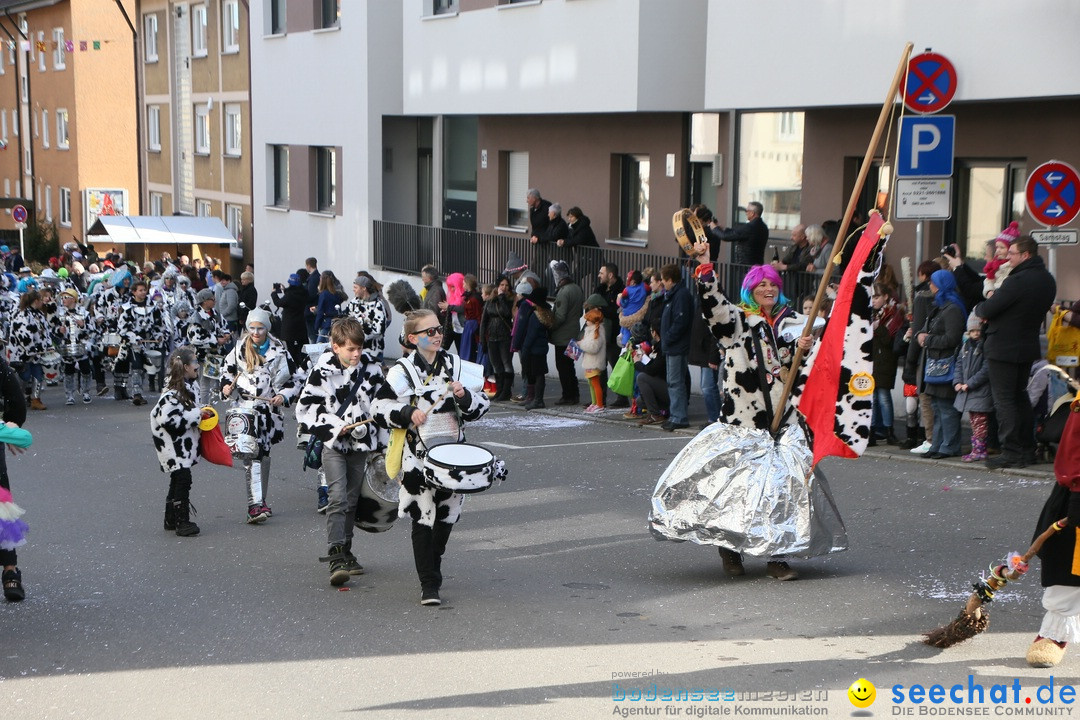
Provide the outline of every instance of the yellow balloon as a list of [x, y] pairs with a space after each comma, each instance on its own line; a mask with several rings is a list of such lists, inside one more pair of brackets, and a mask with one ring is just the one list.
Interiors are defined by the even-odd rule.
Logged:
[[848, 697], [853, 706], [860, 708], [866, 708], [873, 704], [876, 698], [876, 689], [874, 685], [864, 678], [860, 678], [851, 685], [848, 689]]

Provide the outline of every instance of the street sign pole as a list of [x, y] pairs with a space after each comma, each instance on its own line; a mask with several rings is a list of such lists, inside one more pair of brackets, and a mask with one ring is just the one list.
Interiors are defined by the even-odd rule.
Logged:
[[915, 262], [915, 267], [917, 268], [922, 264], [925, 224], [925, 220], [918, 220], [916, 227], [916, 239]]
[[22, 257], [25, 264], [26, 261], [25, 249], [24, 240], [24, 232], [26, 225], [25, 223], [18, 223], [19, 230], [20, 242], [20, 254]]

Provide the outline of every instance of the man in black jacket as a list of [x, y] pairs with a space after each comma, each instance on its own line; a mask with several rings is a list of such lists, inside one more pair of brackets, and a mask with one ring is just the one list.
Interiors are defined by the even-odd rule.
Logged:
[[693, 298], [683, 282], [679, 265], [672, 263], [661, 268], [661, 281], [665, 290], [665, 300], [661, 323], [661, 345], [665, 356], [668, 390], [670, 401], [670, 419], [661, 426], [666, 431], [688, 427], [688, 402], [689, 398], [688, 375], [688, 357], [690, 349], [690, 331], [694, 305]]
[[761, 218], [763, 207], [760, 202], [748, 202], [747, 207], [747, 222], [726, 230], [719, 229], [718, 225], [714, 219], [709, 232], [722, 241], [734, 243], [732, 259], [732, 264], [749, 266], [764, 264], [765, 251], [769, 236], [768, 228]]
[[[599, 295], [605, 299], [607, 306], [602, 308], [605, 319], [605, 328], [608, 332], [606, 340], [606, 348], [607, 364], [613, 368], [622, 352], [616, 340], [620, 330], [617, 300], [625, 287], [615, 263], [609, 262], [602, 265], [598, 273], [598, 283], [593, 293]], [[617, 396], [615, 401], [609, 406], [613, 408], [624, 408], [629, 407], [629, 402], [624, 396]], [[605, 396], [607, 391], [607, 371], [601, 373], [601, 383]]]
[[1008, 251], [1008, 257], [1013, 269], [998, 290], [974, 311], [988, 322], [985, 332], [984, 352], [988, 362], [990, 385], [999, 426], [1002, 454], [986, 461], [989, 468], [1024, 467], [1034, 462], [1035, 448], [1033, 411], [1026, 393], [1031, 366], [1040, 355], [1039, 337], [1042, 324], [1056, 294], [1056, 282], [1039, 256], [1037, 242], [1026, 234], [1012, 244]]

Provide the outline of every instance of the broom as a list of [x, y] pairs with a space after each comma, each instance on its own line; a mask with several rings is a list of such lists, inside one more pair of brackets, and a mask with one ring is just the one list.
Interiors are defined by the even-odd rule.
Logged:
[[982, 577], [972, 584], [974, 591], [968, 598], [964, 607], [952, 622], [924, 634], [924, 643], [939, 648], [948, 648], [973, 637], [987, 628], [989, 623], [989, 612], [983, 607], [993, 601], [995, 593], [1011, 581], [1017, 581], [1028, 571], [1031, 558], [1035, 556], [1049, 537], [1063, 529], [1069, 523], [1066, 517], [1054, 523], [1038, 536], [1025, 554], [1010, 553], [1002, 564], [990, 566], [989, 577]]

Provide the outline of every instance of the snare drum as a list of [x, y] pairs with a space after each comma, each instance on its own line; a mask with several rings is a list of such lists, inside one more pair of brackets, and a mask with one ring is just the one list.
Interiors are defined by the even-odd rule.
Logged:
[[162, 352], [154, 349], [144, 349], [143, 353], [145, 357], [145, 369], [148, 374], [153, 375], [158, 372], [162, 354]]
[[120, 347], [122, 343], [122, 336], [118, 333], [105, 333], [102, 338], [102, 342], [105, 347], [106, 356], [117, 357], [120, 353]]
[[224, 441], [230, 449], [234, 457], [245, 460], [257, 458], [260, 450], [257, 432], [257, 414], [256, 403], [249, 401], [243, 401], [227, 410], [225, 417], [225, 430]]
[[398, 502], [400, 485], [397, 479], [388, 478], [385, 469], [385, 457], [382, 452], [368, 454], [364, 480], [360, 490], [360, 497], [357, 503], [354, 523], [356, 527], [367, 532], [383, 532], [390, 529], [398, 516]]
[[43, 353], [38, 356], [38, 362], [42, 365], [45, 378], [48, 381], [56, 380], [59, 375], [62, 357], [59, 352], [52, 351]]
[[210, 354], [206, 356], [202, 366], [203, 377], [210, 379], [217, 379], [221, 378], [222, 356]]
[[491, 452], [480, 446], [467, 443], [448, 443], [429, 448], [423, 460], [423, 468], [425, 480], [429, 486], [458, 493], [476, 493], [487, 489], [492, 485], [494, 478], [495, 457]]
[[71, 342], [63, 345], [61, 351], [64, 358], [71, 359], [78, 359], [86, 356], [87, 352], [86, 344], [82, 342]]
[[302, 351], [308, 355], [311, 365], [314, 365], [322, 354], [330, 347], [330, 343], [311, 343], [302, 346]]

